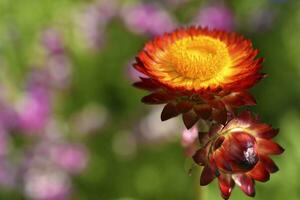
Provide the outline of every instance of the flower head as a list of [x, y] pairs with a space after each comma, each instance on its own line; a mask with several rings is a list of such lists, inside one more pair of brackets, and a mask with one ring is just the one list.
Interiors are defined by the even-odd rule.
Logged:
[[[138, 71], [148, 76], [148, 78], [141, 78], [140, 82], [135, 83], [136, 87], [152, 91], [153, 93], [143, 98], [142, 102], [153, 104], [168, 103], [162, 115], [162, 120], [168, 119], [182, 113], [188, 113], [183, 116], [185, 124], [189, 129], [200, 118], [212, 118], [218, 121], [226, 122], [227, 112], [233, 107], [238, 107], [242, 105], [254, 105], [256, 100], [246, 91], [265, 75], [259, 72], [263, 59], [257, 59], [258, 50], [254, 49], [250, 41], [235, 33], [231, 33], [203, 28], [190, 27], [190, 28], [179, 29], [171, 33], [158, 37], [147, 43], [137, 57], [134, 66]], [[192, 114], [187, 112], [193, 110]]]
[[235, 184], [239, 186], [243, 192], [249, 196], [255, 196], [254, 180], [264, 182], [269, 180], [270, 173], [275, 173], [278, 169], [275, 163], [268, 156], [280, 154], [285, 150], [271, 139], [278, 134], [278, 130], [272, 129], [272, 127], [266, 124], [258, 122], [247, 110], [239, 116], [231, 120], [225, 125], [216, 125], [212, 127], [208, 134], [204, 136], [201, 140], [203, 146], [197, 151], [193, 157], [195, 162], [204, 167], [200, 180], [200, 185], [207, 185], [216, 177], [218, 178], [221, 194], [224, 199], [228, 199]]

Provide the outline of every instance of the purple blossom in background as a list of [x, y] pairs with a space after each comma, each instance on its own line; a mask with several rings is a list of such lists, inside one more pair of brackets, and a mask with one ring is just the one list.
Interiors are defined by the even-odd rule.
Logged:
[[19, 122], [18, 116], [17, 113], [14, 108], [10, 105], [6, 103], [2, 102], [0, 102], [0, 132], [5, 131], [3, 132], [9, 131], [17, 127]]
[[52, 150], [52, 160], [60, 167], [67, 172], [73, 174], [77, 174], [81, 172], [87, 165], [88, 159], [88, 155], [87, 151], [84, 146], [83, 146], [79, 144], [61, 144], [57, 146]]
[[0, 158], [6, 156], [8, 154], [9, 148], [9, 135], [6, 131], [6, 130], [1, 127], [0, 128]]
[[212, 29], [214, 28], [221, 29], [228, 31], [229, 31], [233, 29], [235, 24], [233, 14], [231, 10], [225, 6], [220, 4], [215, 4], [217, 5], [213, 5], [201, 8], [201, 9], [195, 18], [194, 22], [197, 26], [198, 25], [205, 27], [208, 27]]
[[103, 1], [97, 2], [94, 4], [92, 4], [85, 8], [84, 13], [79, 16], [78, 17], [79, 26], [80, 30], [83, 34], [84, 40], [88, 48], [95, 50], [98, 50], [102, 48], [105, 42], [105, 35], [106, 27], [108, 23], [117, 13], [118, 8], [118, 4], [117, 1], [113, 0], [105, 0]]
[[10, 188], [15, 186], [16, 182], [16, 171], [15, 167], [6, 160], [2, 158], [0, 160], [0, 184], [1, 186]]
[[159, 35], [166, 32], [172, 31], [176, 27], [176, 23], [166, 10], [164, 10], [155, 4], [136, 4], [138, 5], [129, 6], [124, 8], [121, 13], [121, 16], [129, 30], [135, 33], [140, 34]]
[[50, 111], [51, 107], [50, 97], [48, 91], [43, 87], [36, 86], [36, 87], [29, 88], [29, 89], [22, 98], [18, 101], [17, 106], [17, 110], [20, 122], [20, 128], [22, 128], [27, 133], [37, 133], [43, 130], [46, 125], [50, 115]]

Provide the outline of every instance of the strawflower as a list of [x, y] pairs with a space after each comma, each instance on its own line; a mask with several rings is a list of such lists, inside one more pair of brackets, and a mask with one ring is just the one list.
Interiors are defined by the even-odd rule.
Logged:
[[254, 180], [262, 182], [268, 181], [271, 173], [277, 172], [278, 168], [274, 162], [270, 159], [270, 155], [277, 155], [283, 153], [284, 149], [271, 139], [278, 134], [278, 129], [273, 129], [270, 125], [260, 122], [255, 118], [251, 114], [249, 111], [244, 111], [237, 117], [231, 120], [224, 125], [218, 124], [213, 125], [207, 135], [199, 134], [202, 147], [197, 151], [193, 157], [195, 162], [204, 167], [200, 180], [200, 185], [207, 185], [216, 177], [218, 178], [219, 186], [223, 199], [228, 199], [234, 186], [237, 185], [247, 196], [255, 196]]
[[229, 33], [224, 31], [214, 30], [210, 30], [207, 28], [191, 27], [189, 28], [182, 28], [155, 38], [144, 46], [143, 50], [138, 54], [134, 68], [147, 76], [147, 78], [141, 77], [141, 81], [135, 83], [134, 85], [139, 88], [151, 91], [151, 94], [143, 98], [142, 102], [149, 104], [166, 104], [162, 112], [161, 118], [163, 121], [176, 116], [182, 113], [184, 122], [187, 128], [191, 128], [200, 118], [207, 120], [214, 120], [223, 123], [227, 120], [228, 113], [232, 113], [232, 109], [245, 105], [256, 105], [255, 100], [247, 90], [264, 77], [264, 74], [260, 73], [262, 58], [257, 58], [258, 50], [253, 48], [251, 41], [235, 33]]

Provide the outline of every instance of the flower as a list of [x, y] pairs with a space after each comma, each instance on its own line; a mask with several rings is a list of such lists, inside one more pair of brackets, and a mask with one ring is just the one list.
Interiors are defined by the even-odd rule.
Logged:
[[199, 118], [208, 119], [213, 119], [220, 122], [225, 123], [227, 116], [227, 111], [231, 111], [231, 107], [239, 107], [243, 105], [256, 105], [254, 98], [246, 91], [265, 76], [259, 72], [261, 68], [262, 58], [256, 58], [258, 50], [254, 49], [251, 42], [243, 37], [235, 33], [228, 33], [224, 31], [214, 30], [210, 30], [207, 28], [191, 27], [189, 28], [183, 28], [156, 38], [146, 44], [142, 51], [138, 54], [134, 68], [140, 72], [148, 76], [148, 78], [140, 77], [141, 81], [134, 84], [134, 86], [151, 91], [153, 93], [142, 98], [142, 102], [150, 104], [160, 104], [167, 103], [161, 115], [162, 120], [166, 120], [183, 112], [183, 119], [187, 128], [191, 127], [196, 123]]
[[221, 194], [224, 199], [228, 199], [235, 184], [239, 186], [244, 193], [249, 196], [255, 196], [254, 180], [264, 182], [269, 180], [270, 174], [275, 172], [279, 169], [274, 162], [270, 159], [269, 155], [277, 155], [283, 153], [284, 149], [274, 141], [270, 140], [278, 134], [278, 130], [276, 130], [267, 124], [261, 123], [255, 118], [251, 114], [249, 111], [244, 111], [237, 117], [232, 119], [225, 125], [214, 125], [207, 134], [202, 135], [201, 139], [202, 147], [197, 151], [193, 157], [196, 163], [205, 167], [204, 168], [200, 180], [200, 185], [207, 185], [216, 177], [218, 178]]

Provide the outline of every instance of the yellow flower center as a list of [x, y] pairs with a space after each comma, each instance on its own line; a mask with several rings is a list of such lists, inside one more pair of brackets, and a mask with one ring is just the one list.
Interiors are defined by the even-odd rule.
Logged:
[[231, 60], [226, 44], [219, 40], [208, 36], [197, 36], [193, 37], [187, 37], [176, 41], [168, 47], [167, 53], [165, 55], [165, 60], [167, 60], [169, 65], [168, 68], [172, 67], [178, 74], [187, 79], [196, 79], [202, 83], [216, 78], [226, 67], [230, 65]]

